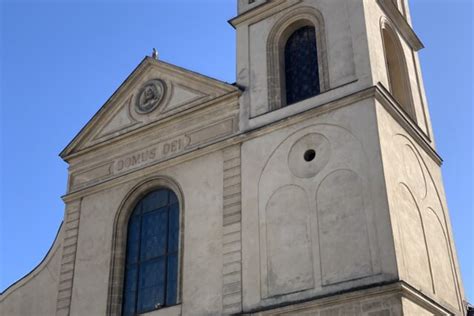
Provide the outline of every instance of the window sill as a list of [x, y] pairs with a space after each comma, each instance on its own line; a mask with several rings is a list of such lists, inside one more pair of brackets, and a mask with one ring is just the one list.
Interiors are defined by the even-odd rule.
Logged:
[[243, 132], [252, 130], [301, 113], [331, 102], [338, 99], [343, 95], [350, 94], [356, 92], [361, 88], [359, 80], [355, 79], [325, 91], [320, 94], [293, 104], [249, 118], [241, 118], [241, 127]]
[[182, 311], [182, 305], [180, 304], [178, 305], [171, 306], [167, 307], [164, 307], [160, 309], [140, 314], [140, 316], [180, 316]]

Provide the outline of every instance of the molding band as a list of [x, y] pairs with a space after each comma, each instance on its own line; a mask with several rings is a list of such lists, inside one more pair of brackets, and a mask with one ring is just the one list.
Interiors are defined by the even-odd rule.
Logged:
[[379, 5], [387, 15], [394, 23], [396, 27], [403, 37], [411, 47], [413, 50], [418, 51], [425, 47], [405, 18], [391, 0], [376, 0]]

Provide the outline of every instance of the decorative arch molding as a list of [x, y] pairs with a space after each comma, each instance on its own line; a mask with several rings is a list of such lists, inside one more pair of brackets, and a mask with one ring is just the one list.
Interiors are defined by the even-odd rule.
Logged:
[[298, 29], [305, 26], [311, 26], [315, 28], [318, 59], [318, 65], [320, 90], [320, 94], [329, 89], [329, 79], [327, 55], [326, 34], [323, 14], [313, 7], [303, 6], [290, 11], [279, 19], [275, 24], [269, 34], [267, 41], [267, 45], [268, 97], [269, 111], [275, 110], [285, 105], [284, 54], [284, 47], [286, 42], [291, 34]]
[[[414, 152], [417, 159], [425, 173], [428, 187], [427, 188], [427, 196], [416, 202], [422, 205], [422, 211], [423, 223], [427, 223], [426, 222], [426, 217], [430, 215], [437, 220], [434, 221], [442, 232], [439, 234], [434, 234], [435, 236], [445, 240], [448, 259], [450, 267], [449, 270], [451, 271], [457, 300], [457, 304], [452, 300], [451, 304], [461, 310], [461, 291], [462, 293], [459, 274], [459, 267], [456, 265], [455, 260], [456, 255], [453, 246], [452, 233], [447, 215], [447, 210], [445, 205], [442, 200], [440, 190], [429, 166], [418, 146], [406, 135], [401, 133], [398, 133], [393, 136], [399, 139], [398, 142], [403, 145], [408, 145]], [[441, 275], [432, 270], [433, 286], [433, 293], [438, 295], [439, 287], [436, 288], [435, 279]], [[430, 254], [430, 262], [433, 256], [439, 255], [440, 251], [436, 251]], [[443, 272], [442, 277], [447, 277], [447, 273]], [[443, 290], [448, 289], [445, 286]]]
[[178, 303], [181, 299], [182, 269], [181, 260], [183, 252], [183, 240], [184, 224], [183, 220], [184, 216], [184, 196], [181, 188], [177, 182], [170, 178], [165, 176], [157, 176], [143, 181], [134, 186], [125, 197], [122, 202], [115, 217], [112, 241], [111, 260], [109, 279], [107, 307], [107, 316], [121, 316], [125, 263], [128, 222], [136, 204], [149, 193], [160, 188], [165, 188], [171, 190], [176, 194], [179, 203], [180, 223], [179, 260], [178, 258]]
[[[401, 242], [403, 265], [404, 273], [407, 274], [411, 281], [418, 285], [426, 288], [434, 293], [434, 282], [432, 266], [426, 236], [426, 231], [423, 214], [420, 208], [419, 202], [408, 185], [403, 182], [399, 182], [397, 186], [397, 198], [400, 202], [398, 217], [398, 230], [401, 237]], [[412, 258], [409, 257], [411, 254]]]
[[437, 212], [432, 207], [427, 207], [423, 215], [426, 219], [424, 221], [428, 227], [427, 232], [427, 242], [429, 249], [433, 250], [430, 254], [430, 260], [432, 262], [434, 294], [441, 296], [454, 306], [459, 307], [459, 299], [456, 281], [455, 280], [455, 273], [451, 253], [449, 246], [449, 239], [444, 226]]
[[[396, 29], [388, 18], [382, 17], [380, 21], [380, 30], [383, 44], [385, 64], [387, 71], [387, 77], [389, 86], [389, 90], [393, 98], [402, 110], [415, 122], [417, 122], [413, 99], [413, 94], [411, 88], [410, 79], [407, 67], [407, 62], [402, 45], [397, 34]], [[397, 65], [391, 67], [389, 63], [389, 59], [395, 61]], [[394, 72], [398, 70], [398, 74]]]

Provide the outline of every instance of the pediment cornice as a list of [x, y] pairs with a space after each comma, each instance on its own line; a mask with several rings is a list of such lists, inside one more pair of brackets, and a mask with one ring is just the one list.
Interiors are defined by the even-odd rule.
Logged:
[[[65, 161], [84, 152], [88, 152], [101, 144], [120, 139], [129, 134], [158, 123], [167, 121], [171, 118], [179, 117], [198, 108], [204, 107], [220, 101], [224, 97], [228, 95], [240, 95], [240, 90], [235, 86], [153, 58], [145, 57], [135, 69], [60, 154]], [[147, 102], [146, 93], [150, 94]]]

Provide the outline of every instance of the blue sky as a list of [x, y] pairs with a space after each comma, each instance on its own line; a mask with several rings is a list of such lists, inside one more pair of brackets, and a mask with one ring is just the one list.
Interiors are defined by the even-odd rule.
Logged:
[[[153, 47], [157, 47], [162, 60], [229, 82], [235, 82], [235, 33], [226, 21], [236, 14], [236, 0], [124, 1], [68, 1], [2, 1], [0, 5], [0, 149], [0, 291], [27, 273], [42, 260], [52, 243], [63, 216], [64, 205], [60, 197], [66, 192], [67, 166], [57, 155], [88, 121], [142, 59]], [[471, 0], [411, 0], [412, 15], [415, 29], [426, 46], [420, 53], [423, 73], [435, 134], [438, 152], [444, 158], [443, 175], [455, 240], [467, 296], [474, 303], [473, 194], [473, 99], [472, 95], [473, 53], [473, 9]]]

